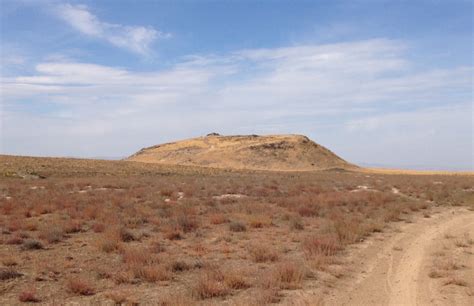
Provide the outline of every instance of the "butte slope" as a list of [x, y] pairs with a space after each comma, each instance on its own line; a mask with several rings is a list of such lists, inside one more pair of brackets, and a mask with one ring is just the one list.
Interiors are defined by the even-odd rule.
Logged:
[[347, 169], [356, 168], [324, 147], [315, 143], [305, 136], [299, 135], [271, 135], [265, 136], [249, 135], [223, 136], [216, 134], [211, 134], [207, 136], [158, 145], [142, 149], [125, 160], [132, 161], [165, 164], [172, 164], [235, 169], [294, 171], [303, 171], [333, 169]]

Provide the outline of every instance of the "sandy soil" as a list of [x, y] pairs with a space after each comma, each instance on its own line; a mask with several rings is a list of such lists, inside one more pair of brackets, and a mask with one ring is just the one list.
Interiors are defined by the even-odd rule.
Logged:
[[448, 171], [426, 170], [421, 170], [399, 169], [376, 168], [375, 168], [362, 168], [358, 171], [369, 173], [378, 174], [382, 174], [405, 175], [455, 175], [470, 176], [474, 176], [474, 171]]
[[317, 288], [296, 293], [291, 299], [287, 299], [287, 304], [294, 305], [434, 305], [474, 305], [474, 212], [463, 208], [441, 208], [428, 218], [419, 215], [406, 223], [395, 225], [389, 230], [373, 236], [363, 243], [353, 245], [347, 252], [348, 260], [341, 265], [349, 267], [341, 278], [332, 283], [325, 289]]
[[[414, 222], [402, 226], [388, 237], [375, 239], [359, 246], [353, 264], [354, 272], [361, 272], [347, 280], [332, 292], [330, 297], [326, 299], [325, 304], [330, 305], [474, 305], [474, 271], [474, 260], [472, 240], [469, 236], [474, 234], [474, 212], [463, 209], [449, 209], [437, 214], [430, 218], [419, 219]], [[430, 272], [437, 267], [434, 258], [440, 254], [446, 257], [447, 261], [457, 260], [458, 269], [453, 267], [453, 271], [446, 271], [445, 277], [430, 277]], [[457, 241], [460, 247], [448, 245], [448, 239], [462, 239], [466, 241]], [[453, 279], [462, 280], [462, 285], [446, 284]]]

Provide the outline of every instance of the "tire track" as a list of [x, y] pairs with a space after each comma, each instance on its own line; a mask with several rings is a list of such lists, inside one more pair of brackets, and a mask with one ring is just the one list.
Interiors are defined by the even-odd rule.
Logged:
[[400, 232], [377, 244], [358, 255], [365, 259], [365, 264], [349, 283], [348, 281], [333, 292], [331, 297], [326, 300], [326, 305], [388, 305], [392, 306], [407, 305], [431, 305], [433, 292], [427, 292], [427, 283], [433, 281], [428, 276], [428, 272], [425, 263], [431, 259], [428, 250], [442, 238], [445, 233], [452, 231], [466, 230], [474, 232], [474, 212], [461, 209], [449, 209], [428, 219], [421, 219], [415, 223], [403, 225]]

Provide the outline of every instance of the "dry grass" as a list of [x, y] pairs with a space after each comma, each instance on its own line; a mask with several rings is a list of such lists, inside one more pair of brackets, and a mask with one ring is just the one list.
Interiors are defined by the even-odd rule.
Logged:
[[233, 232], [243, 232], [247, 230], [247, 228], [245, 224], [243, 222], [239, 221], [232, 221], [229, 225], [229, 229]]
[[119, 290], [115, 290], [105, 293], [105, 297], [106, 297], [111, 300], [116, 304], [114, 305], [121, 305], [126, 303], [129, 302], [128, 297], [129, 297], [131, 293], [127, 291]]
[[333, 256], [342, 249], [341, 242], [336, 236], [332, 235], [326, 235], [324, 236], [311, 236], [306, 238], [302, 243], [302, 247], [305, 253], [309, 258], [323, 256]]
[[171, 265], [171, 270], [174, 272], [181, 272], [189, 270], [192, 268], [188, 263], [181, 260], [176, 260], [178, 261], [174, 261]]
[[22, 242], [22, 249], [25, 250], [40, 250], [44, 248], [43, 244], [40, 241], [32, 239], [28, 239]]
[[13, 245], [20, 245], [24, 242], [23, 238], [17, 235], [15, 235], [6, 240], [6, 244]]
[[183, 234], [182, 231], [177, 228], [173, 226], [168, 226], [164, 231], [164, 237], [169, 240], [180, 240], [183, 238]]
[[34, 302], [32, 303], [40, 302], [40, 300], [37, 295], [36, 289], [32, 287], [31, 287], [21, 291], [18, 297], [19, 301], [22, 302]]
[[465, 267], [464, 266], [464, 265], [458, 262], [454, 259], [446, 259], [446, 260], [440, 263], [438, 263], [438, 265], [440, 269], [448, 271], [459, 270]]
[[105, 228], [105, 225], [102, 223], [94, 223], [92, 226], [92, 230], [96, 233], [100, 233], [104, 232]]
[[12, 256], [7, 256], [3, 258], [2, 257], [1, 262], [2, 264], [7, 267], [12, 267], [18, 265], [18, 260], [16, 259]]
[[38, 236], [39, 238], [44, 240], [48, 242], [49, 243], [56, 243], [61, 242], [64, 236], [64, 232], [62, 228], [60, 226], [56, 225], [47, 225], [41, 230]]
[[249, 217], [249, 223], [250, 227], [255, 228], [261, 228], [268, 227], [272, 225], [272, 219], [270, 216], [266, 216], [262, 214], [258, 214], [260, 215], [253, 215]]
[[172, 293], [161, 296], [158, 305], [163, 306], [185, 306], [192, 305], [196, 302], [195, 301], [190, 295], [186, 294], [178, 294], [174, 293], [174, 294], [173, 295]]
[[446, 276], [446, 274], [441, 271], [437, 269], [432, 270], [429, 274], [428, 274], [430, 278], [441, 278]]
[[464, 280], [454, 276], [451, 276], [442, 284], [447, 285], [453, 285], [465, 287], [469, 284]]
[[281, 288], [286, 289], [295, 289], [300, 287], [304, 279], [306, 273], [306, 269], [302, 263], [287, 260], [278, 264], [275, 269], [275, 276], [280, 282]]
[[24, 275], [11, 268], [0, 268], [0, 280], [4, 281], [7, 280], [22, 277], [20, 276]]
[[[0, 255], [1, 261], [0, 278], [19, 289], [6, 304], [17, 304], [21, 288], [29, 288], [30, 284], [41, 284], [41, 303], [51, 304], [57, 301], [88, 303], [87, 294], [98, 293], [92, 298], [100, 303], [110, 302], [171, 305], [214, 304], [269, 304], [285, 299], [285, 290], [324, 285], [323, 281], [312, 276], [329, 272], [345, 253], [346, 247], [384, 229], [389, 223], [409, 219], [411, 214], [426, 214], [433, 205], [465, 205], [474, 209], [474, 178], [459, 176], [404, 176], [330, 171], [309, 173], [259, 172], [245, 172], [124, 162], [63, 159], [2, 157], [0, 165]], [[460, 263], [436, 267], [443, 274], [442, 281], [448, 280], [449, 273], [467, 271]], [[473, 244], [472, 238], [465, 236], [446, 240], [466, 252]], [[356, 187], [368, 185], [369, 191]], [[399, 194], [394, 194], [392, 188], [399, 190]]]
[[[463, 236], [459, 233], [447, 233], [443, 236], [446, 240], [440, 246], [443, 250], [439, 250], [433, 253], [432, 254], [432, 268], [428, 275], [431, 278], [440, 280], [437, 284], [440, 286], [445, 286], [452, 285], [466, 288], [465, 292], [469, 295], [469, 291], [471, 287], [468, 281], [472, 273], [471, 259], [468, 257], [472, 255], [469, 250], [470, 246], [470, 234], [465, 232]], [[464, 292], [460, 291], [458, 288], [457, 292]]]
[[148, 282], [166, 281], [172, 279], [172, 273], [169, 267], [165, 265], [161, 264], [156, 265], [140, 266], [133, 266], [132, 270], [136, 278], [140, 278]]
[[252, 286], [251, 285], [245, 276], [242, 271], [240, 271], [237, 269], [227, 269], [224, 273], [224, 282], [227, 287], [234, 290], [245, 289], [246, 289]]
[[[124, 227], [120, 227], [119, 229], [116, 229], [117, 233], [116, 236], [123, 242], [129, 242], [138, 240], [138, 239], [134, 233], [131, 230]], [[110, 234], [113, 235], [115, 234]]]
[[96, 238], [95, 242], [98, 248], [104, 252], [109, 253], [116, 251], [120, 249], [122, 245], [122, 240], [117, 230], [111, 229], [109, 229], [109, 230], [105, 232], [100, 236]]
[[212, 269], [206, 269], [203, 271], [201, 271], [197, 281], [193, 289], [193, 295], [199, 299], [206, 299], [210, 298], [226, 296], [229, 292], [229, 288], [224, 280], [224, 276], [220, 270]]
[[67, 287], [70, 292], [78, 295], [82, 295], [87, 296], [95, 294], [95, 292], [94, 288], [91, 283], [91, 282], [83, 278], [75, 277], [74, 278], [70, 278], [67, 283]]
[[290, 224], [290, 228], [294, 230], [303, 230], [304, 228], [304, 222], [302, 218], [298, 216], [294, 216], [289, 219]]
[[218, 225], [224, 223], [229, 222], [229, 221], [225, 215], [221, 213], [214, 213], [209, 216], [210, 223], [214, 225]]
[[272, 262], [276, 261], [279, 257], [277, 250], [275, 250], [272, 246], [268, 245], [257, 244], [249, 247], [249, 251], [254, 261], [258, 263], [267, 262]]

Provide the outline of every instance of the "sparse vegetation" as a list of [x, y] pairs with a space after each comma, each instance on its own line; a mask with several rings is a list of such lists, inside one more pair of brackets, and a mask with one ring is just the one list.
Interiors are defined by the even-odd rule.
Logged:
[[81, 278], [79, 278], [73, 277], [75, 278], [70, 278], [67, 283], [68, 288], [71, 292], [75, 294], [88, 296], [89, 295], [93, 295], [95, 292], [93, 287], [90, 282], [85, 279]]
[[32, 303], [40, 302], [40, 300], [37, 296], [36, 289], [32, 287], [30, 288], [24, 289], [19, 295], [18, 299], [22, 302], [34, 302]]
[[449, 277], [444, 283], [444, 285], [451, 285], [462, 286], [464, 287], [468, 285], [468, 284], [465, 280], [457, 278], [458, 277]]
[[276, 250], [272, 247], [268, 245], [263, 245], [259, 244], [261, 245], [255, 245], [251, 246], [249, 251], [252, 256], [253, 260], [258, 263], [267, 262], [269, 261], [272, 262], [276, 261], [278, 258], [278, 254]]
[[[469, 243], [470, 239], [469, 232], [463, 233], [449, 232], [444, 234], [444, 238], [438, 246], [438, 251], [431, 253], [431, 269], [427, 276], [433, 280], [433, 284], [430, 285], [441, 291], [443, 286], [453, 286], [462, 287], [462, 289], [451, 288], [448, 294], [457, 294], [460, 292], [466, 292], [469, 297], [469, 289], [472, 288], [471, 280], [472, 272], [472, 267], [470, 257], [472, 254]], [[443, 299], [447, 299], [447, 296], [443, 296]]]
[[[39, 296], [28, 285], [37, 282], [54, 285], [55, 290], [45, 294], [40, 290], [41, 302], [46, 304], [73, 298], [83, 302], [91, 295], [97, 293], [93, 298], [111, 300], [115, 303], [153, 303], [151, 296], [158, 296], [161, 305], [216, 304], [221, 302], [263, 305], [285, 299], [287, 290], [296, 290], [310, 286], [325, 286], [318, 274], [341, 275], [333, 270], [349, 244], [357, 243], [376, 233], [383, 232], [388, 224], [408, 219], [413, 214], [424, 215], [435, 205], [464, 205], [474, 209], [473, 176], [442, 176], [444, 184], [433, 184], [433, 176], [416, 176], [369, 174], [356, 172], [334, 171], [300, 173], [231, 171], [188, 167], [153, 165], [129, 162], [37, 158], [3, 157], [0, 166], [0, 263], [0, 281], [15, 284], [12, 304], [22, 301], [32, 301]], [[442, 259], [430, 276], [436, 281], [457, 284], [461, 282], [449, 278], [451, 272], [468, 271], [459, 263], [442, 265]], [[461, 252], [469, 251], [474, 243], [469, 235], [444, 239]], [[4, 173], [25, 173], [34, 172], [46, 178], [24, 178]], [[143, 295], [133, 294], [139, 287]], [[391, 191], [396, 186], [398, 193]], [[369, 189], [357, 188], [363, 185]]]
[[280, 282], [282, 289], [295, 289], [301, 286], [301, 284], [305, 276], [305, 269], [302, 263], [287, 260], [283, 262], [276, 265], [275, 272], [275, 276]]
[[60, 242], [63, 238], [64, 234], [63, 229], [56, 225], [46, 225], [44, 229], [40, 231], [39, 235], [38, 237], [48, 242], [49, 243], [56, 243]]
[[243, 222], [239, 221], [232, 221], [229, 225], [229, 229], [234, 232], [243, 232], [247, 230], [247, 228], [245, 224]]
[[22, 249], [25, 250], [39, 250], [44, 248], [42, 243], [40, 241], [32, 239], [28, 239], [22, 242]]
[[11, 268], [0, 268], [0, 280], [2, 281], [17, 278], [22, 276], [23, 274], [20, 273]]
[[205, 269], [207, 270], [201, 271], [197, 281], [193, 289], [193, 295], [199, 299], [206, 299], [216, 297], [226, 296], [229, 292], [229, 289], [224, 281], [224, 276], [221, 271], [213, 269]]

